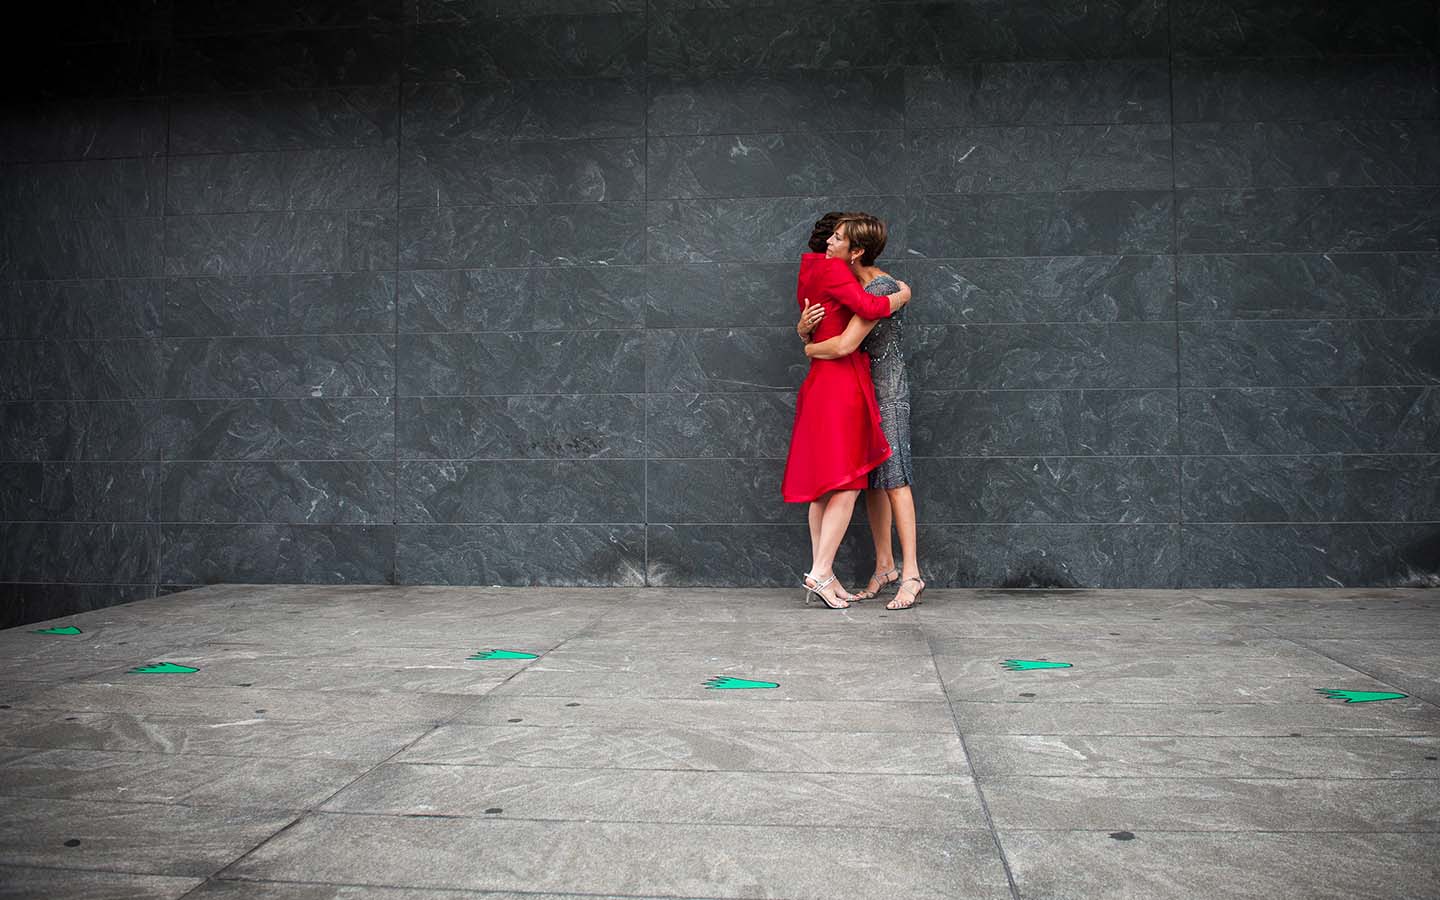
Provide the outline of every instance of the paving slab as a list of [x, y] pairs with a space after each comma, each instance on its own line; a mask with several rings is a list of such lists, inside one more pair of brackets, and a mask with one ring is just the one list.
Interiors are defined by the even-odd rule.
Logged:
[[969, 769], [959, 737], [954, 734], [914, 734], [772, 731], [722, 731], [668, 727], [624, 728], [590, 727], [542, 728], [519, 725], [493, 726], [450, 724], [438, 728], [394, 758], [396, 762], [486, 766], [566, 767], [601, 769], [676, 769], [767, 772], [864, 772], [888, 774], [968, 774]]
[[511, 819], [755, 825], [823, 826], [936, 830], [987, 828], [973, 781], [969, 776], [722, 771], [630, 770], [549, 767], [538, 771], [534, 768], [388, 764], [377, 768], [324, 804], [324, 811], [404, 815], [484, 816], [497, 813]]
[[1031, 685], [1004, 702], [956, 701], [950, 705], [962, 734], [988, 735], [999, 734], [1179, 736], [1250, 736], [1261, 737], [1365, 735], [1390, 736], [1427, 736], [1440, 734], [1440, 707], [1415, 698], [1362, 704], [1330, 703], [1172, 703], [1040, 702], [1038, 687]]
[[343, 742], [336, 740], [336, 730], [332, 723], [272, 719], [262, 715], [238, 720], [177, 716], [145, 716], [99, 713], [71, 713], [61, 710], [10, 710], [0, 711], [0, 746], [51, 749], [129, 751], [216, 756], [345, 759], [378, 763], [428, 732], [433, 726], [428, 723], [393, 724], [377, 722], [345, 722]]
[[6, 815], [0, 818], [0, 865], [66, 868], [180, 876], [205, 877], [228, 865], [295, 820], [297, 812], [237, 807], [205, 807], [0, 797]]
[[778, 688], [749, 691], [746, 698], [759, 702], [782, 702], [794, 700], [944, 700], [947, 695], [931, 662], [901, 666], [868, 665], [861, 658], [849, 663], [853, 668], [826, 670], [817, 664], [786, 667], [779, 663], [757, 671], [746, 666], [713, 664], [701, 659], [669, 669], [607, 673], [557, 668], [557, 664], [532, 665], [492, 690], [496, 696], [536, 696], [585, 698], [614, 697], [693, 698], [706, 694], [706, 682], [710, 677], [727, 676], [776, 683]]
[[8, 866], [0, 866], [0, 900], [179, 900], [204, 882], [198, 878], [189, 878]]
[[241, 687], [188, 687], [178, 683], [188, 676], [180, 675], [133, 676], [128, 683], [70, 683], [20, 691], [8, 702], [13, 708], [63, 710], [77, 712], [119, 712], [137, 715], [186, 715], [219, 718], [229, 721], [244, 721], [257, 717], [337, 722], [440, 722], [476, 701], [474, 696], [441, 694], [372, 693], [341, 691], [266, 690]]
[[184, 900], [719, 900], [711, 897], [649, 897], [629, 895], [623, 897], [615, 894], [567, 894], [463, 891], [454, 889], [426, 889], [388, 888], [366, 885], [325, 885], [288, 882], [263, 882], [247, 880], [225, 880], [211, 879]]
[[226, 876], [419, 887], [733, 898], [782, 897], [798, 900], [891, 900], [898, 896], [920, 900], [1007, 898], [1011, 895], [991, 834], [977, 831], [896, 831], [861, 829], [595, 823], [544, 823], [490, 819], [432, 819], [325, 813], [309, 816], [226, 871]]
[[285, 809], [305, 808], [318, 804], [368, 770], [369, 764], [343, 760], [304, 760], [221, 757], [133, 752], [64, 749], [40, 751], [0, 765], [0, 795], [71, 800], [97, 800], [201, 806], [244, 806]]
[[780, 703], [749, 702], [733, 692], [713, 691], [700, 698], [586, 698], [580, 701], [565, 698], [489, 695], [458, 713], [454, 721], [463, 723], [632, 728], [654, 728], [657, 724], [684, 729], [722, 730], [811, 731], [955, 734], [955, 721], [944, 701], [896, 701], [792, 700]]
[[1036, 735], [1016, 736], [978, 735], [966, 737], [966, 745], [976, 776], [1021, 775], [1116, 777], [1287, 777], [1423, 779], [1440, 778], [1440, 764], [1426, 757], [1440, 757], [1440, 737], [1308, 737], [1296, 738], [1056, 736]]
[[1440, 834], [1296, 834], [1254, 833], [1236, 834], [1135, 832], [1132, 840], [1118, 840], [1103, 832], [1009, 832], [1002, 833], [1001, 840], [1022, 900], [1069, 900], [1080, 897], [1102, 900], [1162, 900], [1208, 896], [1239, 900], [1406, 900], [1432, 896], [1440, 873]]

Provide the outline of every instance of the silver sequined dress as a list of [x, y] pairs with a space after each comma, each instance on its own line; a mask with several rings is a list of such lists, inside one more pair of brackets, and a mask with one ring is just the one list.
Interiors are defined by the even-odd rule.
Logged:
[[[872, 377], [884, 435], [892, 450], [891, 458], [869, 473], [869, 487], [873, 489], [891, 489], [911, 484], [913, 480], [913, 467], [910, 442], [910, 394], [902, 347], [902, 310], [878, 321], [861, 345], [859, 350], [870, 355]], [[889, 295], [899, 291], [899, 284], [890, 276], [882, 274], [865, 285], [865, 290], [874, 295]]]

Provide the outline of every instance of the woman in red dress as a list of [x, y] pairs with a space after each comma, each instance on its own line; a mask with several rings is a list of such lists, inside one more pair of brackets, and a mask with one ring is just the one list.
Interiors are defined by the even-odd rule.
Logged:
[[[812, 359], [808, 375], [798, 392], [793, 433], [781, 491], [785, 502], [808, 502], [813, 564], [804, 579], [805, 589], [833, 609], [848, 607], [846, 591], [834, 583], [833, 562], [860, 490], [867, 486], [867, 474], [892, 454], [882, 432], [867, 354], [854, 353], [838, 359]], [[886, 296], [865, 293], [844, 259], [826, 257], [822, 252], [842, 213], [831, 213], [817, 221], [809, 244], [814, 252], [802, 254], [797, 289], [797, 303], [803, 309], [807, 302], [821, 304], [826, 312], [812, 338], [819, 342], [842, 333], [853, 314], [867, 319], [884, 318], [910, 299], [910, 289], [902, 283], [900, 292]]]

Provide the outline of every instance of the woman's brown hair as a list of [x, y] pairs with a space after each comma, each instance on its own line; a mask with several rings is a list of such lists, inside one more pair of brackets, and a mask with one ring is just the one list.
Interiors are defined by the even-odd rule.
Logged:
[[887, 240], [887, 230], [883, 221], [867, 213], [850, 213], [843, 216], [835, 227], [843, 229], [852, 249], [859, 248], [863, 251], [860, 261], [863, 266], [872, 266], [885, 247]]

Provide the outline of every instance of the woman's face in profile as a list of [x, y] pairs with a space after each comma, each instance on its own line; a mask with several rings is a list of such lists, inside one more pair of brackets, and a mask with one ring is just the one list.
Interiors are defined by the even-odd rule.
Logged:
[[850, 243], [842, 228], [837, 228], [827, 240], [826, 258], [838, 258], [849, 261]]

